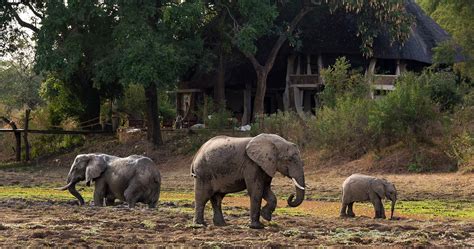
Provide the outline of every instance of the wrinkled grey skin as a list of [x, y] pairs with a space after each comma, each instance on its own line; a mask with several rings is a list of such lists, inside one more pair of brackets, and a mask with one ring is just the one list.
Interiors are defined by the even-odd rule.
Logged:
[[161, 179], [159, 169], [151, 159], [147, 157], [136, 155], [122, 158], [104, 154], [80, 154], [75, 159], [68, 174], [67, 185], [61, 188], [61, 190], [67, 190], [79, 200], [80, 204], [84, 205], [84, 200], [74, 186], [79, 182], [85, 179], [88, 186], [91, 182], [95, 182], [94, 197], [94, 206], [104, 206], [104, 198], [107, 205], [112, 205], [116, 199], [127, 202], [130, 208], [133, 208], [138, 201], [147, 204], [151, 208], [155, 208], [159, 199]]
[[[271, 189], [271, 182], [276, 170], [285, 176], [295, 179], [296, 199], [292, 194], [288, 200], [289, 206], [296, 207], [302, 203], [305, 193], [304, 188], [305, 184], [303, 166], [299, 151], [296, 145], [276, 135], [270, 134], [261, 134], [255, 137], [240, 138], [223, 136], [214, 137], [205, 143], [196, 154], [191, 165], [191, 175], [195, 177], [195, 212], [194, 223], [205, 225], [203, 213], [206, 204], [210, 199], [213, 209], [213, 224], [220, 226], [225, 225], [221, 207], [222, 200], [227, 193], [233, 193], [247, 189], [250, 197], [250, 228], [260, 229], [264, 226], [260, 221], [260, 215], [267, 220], [271, 220], [278, 201]], [[268, 203], [261, 209], [262, 198]]]
[[397, 196], [397, 191], [394, 185], [386, 180], [360, 174], [353, 174], [344, 181], [343, 186], [342, 205], [340, 213], [340, 217], [354, 217], [355, 215], [353, 211], [353, 203], [356, 202], [369, 201], [373, 204], [375, 211], [375, 218], [386, 218], [382, 199], [386, 198], [392, 201], [391, 210], [391, 218], [392, 220]]

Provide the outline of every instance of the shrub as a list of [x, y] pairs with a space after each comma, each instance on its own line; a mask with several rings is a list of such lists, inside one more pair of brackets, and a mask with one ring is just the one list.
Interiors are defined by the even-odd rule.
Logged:
[[[146, 104], [145, 91], [143, 86], [139, 84], [129, 84], [125, 89], [123, 95], [118, 102], [118, 110], [126, 113], [130, 115], [135, 115], [134, 118], [145, 118], [146, 112]], [[176, 113], [174, 106], [171, 102], [169, 97], [164, 90], [159, 90], [158, 95], [159, 113], [163, 122], [170, 123], [175, 119]]]
[[439, 105], [441, 111], [452, 111], [455, 106], [461, 103], [462, 99], [461, 92], [458, 85], [456, 81], [456, 76], [451, 72], [444, 71], [442, 72], [437, 72], [425, 71], [419, 78], [421, 84], [426, 84], [427, 88], [428, 86], [429, 95], [433, 101]]
[[406, 74], [398, 80], [397, 85], [395, 90], [391, 92], [385, 97], [375, 102], [374, 108], [371, 108], [369, 116], [369, 126], [375, 137], [377, 145], [385, 145], [394, 143], [400, 141], [410, 141], [413, 136], [417, 142], [427, 138], [427, 131], [429, 126], [436, 118], [435, 105], [430, 98], [430, 93], [428, 87], [420, 81], [420, 78], [413, 74]]
[[370, 87], [368, 83], [364, 78], [362, 74], [356, 71], [350, 69], [350, 64], [348, 60], [344, 57], [339, 57], [336, 61], [334, 65], [322, 70], [321, 74], [325, 84], [325, 88], [321, 95], [321, 97], [323, 104], [330, 107], [334, 107], [336, 104], [336, 99], [340, 97], [347, 96], [354, 98], [365, 98], [369, 95]]
[[336, 99], [334, 108], [328, 107], [322, 108], [318, 113], [316, 118], [311, 123], [310, 127], [311, 137], [316, 146], [322, 149], [325, 149], [333, 154], [338, 154], [353, 158], [358, 157], [365, 153], [370, 148], [371, 144], [370, 140], [371, 136], [368, 129], [369, 110], [371, 107], [371, 100], [351, 97], [341, 97]]
[[215, 129], [219, 130], [233, 128], [232, 115], [233, 114], [229, 111], [224, 109], [221, 109], [210, 113], [209, 117], [206, 117], [206, 127], [210, 129]]
[[276, 134], [296, 144], [301, 147], [305, 146], [308, 140], [307, 138], [305, 121], [300, 118], [297, 113], [293, 112], [283, 112], [279, 111], [273, 114], [264, 116], [259, 120], [253, 124], [252, 123], [251, 135], [255, 136], [261, 133], [271, 133]]
[[197, 110], [196, 115], [200, 118], [207, 128], [220, 130], [233, 128], [234, 124], [232, 117], [232, 113], [228, 110], [219, 106], [215, 103], [211, 97], [205, 96], [205, 104], [200, 105]]

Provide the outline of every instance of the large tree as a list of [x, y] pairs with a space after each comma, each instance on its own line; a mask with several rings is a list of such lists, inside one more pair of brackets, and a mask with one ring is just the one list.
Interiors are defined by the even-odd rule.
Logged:
[[112, 41], [112, 31], [116, 23], [115, 15], [116, 11], [112, 5], [106, 4], [101, 4], [97, 1], [89, 0], [90, 1], [70, 0], [66, 1], [51, 1], [47, 3], [44, 17], [41, 23], [41, 27], [37, 35], [36, 64], [38, 71], [45, 72], [53, 75], [58, 81], [51, 81], [62, 85], [60, 89], [70, 93], [69, 95], [79, 101], [80, 107], [70, 111], [71, 116], [78, 116], [80, 121], [87, 121], [99, 117], [100, 111], [101, 97], [110, 97], [121, 91], [116, 78], [107, 79], [106, 84], [98, 75], [101, 70], [101, 62], [111, 51], [110, 45]]
[[[357, 18], [358, 34], [362, 39], [361, 49], [367, 56], [371, 55], [374, 38], [381, 32], [388, 32], [394, 40], [403, 40], [407, 38], [412, 20], [405, 10], [404, 5], [405, 0], [383, 0], [341, 1], [337, 0], [317, 1], [304, 0], [292, 1], [270, 0], [241, 0], [237, 1], [225, 0], [215, 0], [215, 6], [221, 6], [220, 10], [228, 15], [233, 27], [229, 35], [232, 39], [235, 46], [246, 56], [253, 66], [256, 74], [256, 91], [253, 110], [254, 117], [263, 114], [263, 107], [266, 90], [267, 77], [272, 69], [276, 58], [281, 48], [289, 38], [295, 38], [295, 31], [302, 20], [316, 9], [324, 9], [332, 13], [341, 10], [348, 13], [352, 13]], [[263, 38], [272, 42], [265, 45], [270, 51], [262, 55], [258, 50], [257, 42]]]
[[110, 74], [116, 74], [122, 84], [134, 83], [143, 85], [145, 89], [147, 112], [148, 138], [156, 145], [162, 144], [158, 106], [157, 88], [163, 89], [176, 83], [179, 77], [195, 60], [202, 52], [202, 43], [199, 37], [199, 31], [202, 26], [203, 6], [200, 1], [192, 1], [180, 3], [173, 1], [155, 1], [147, 0], [138, 4], [134, 2], [117, 1], [118, 13], [117, 17], [119, 21], [112, 34], [114, 42], [113, 47], [114, 51], [104, 64], [104, 72], [102, 78], [108, 78]]
[[455, 42], [461, 46], [463, 52], [466, 56], [466, 61], [457, 65], [456, 68], [460, 70], [463, 75], [468, 77], [474, 80], [474, 30], [472, 26], [474, 22], [474, 5], [473, 1], [469, 0], [417, 0], [426, 12], [438, 23], [453, 36]]

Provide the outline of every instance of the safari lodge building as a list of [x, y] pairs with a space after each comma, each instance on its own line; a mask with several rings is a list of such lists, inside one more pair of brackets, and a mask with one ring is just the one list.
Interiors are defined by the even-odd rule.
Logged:
[[[409, 38], [404, 44], [392, 43], [387, 34], [379, 35], [374, 41], [372, 58], [368, 58], [363, 55], [360, 49], [361, 39], [356, 36], [357, 29], [355, 20], [348, 15], [328, 15], [316, 25], [309, 21], [311, 14], [305, 17], [300, 25], [302, 47], [298, 50], [288, 44], [282, 47], [267, 80], [267, 89], [264, 101], [264, 110], [267, 114], [274, 113], [278, 110], [294, 110], [301, 114], [306, 113], [314, 113], [319, 104], [319, 93], [324, 89], [324, 79], [320, 76], [321, 69], [334, 64], [337, 58], [344, 56], [350, 63], [352, 68], [365, 73], [372, 85], [372, 97], [376, 98], [395, 88], [395, 80], [404, 72], [409, 71], [420, 72], [423, 68], [432, 65], [433, 49], [442, 42], [450, 39], [449, 34], [430, 18], [423, 11], [414, 1], [409, 0], [406, 5], [407, 11], [415, 18], [415, 23], [412, 27]], [[243, 123], [247, 123], [251, 117], [256, 84], [256, 77], [254, 69], [248, 60], [242, 56], [243, 63], [235, 65], [227, 66], [225, 74], [225, 91], [226, 107]], [[216, 71], [209, 73], [196, 73], [178, 85], [176, 99], [177, 113], [186, 120], [193, 121], [198, 106], [204, 103], [205, 96], [213, 96], [218, 75]], [[271, 41], [266, 46], [265, 41], [259, 41], [259, 54], [265, 54], [265, 50], [274, 45]]]

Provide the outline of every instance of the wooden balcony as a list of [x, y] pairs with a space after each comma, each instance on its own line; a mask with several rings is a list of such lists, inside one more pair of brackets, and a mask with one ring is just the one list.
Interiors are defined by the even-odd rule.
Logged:
[[308, 88], [312, 88], [319, 87], [321, 84], [320, 76], [317, 74], [312, 74], [310, 75], [291, 75], [289, 76], [290, 82], [290, 87]]
[[375, 76], [374, 74], [373, 85], [374, 89], [381, 90], [394, 90], [395, 88], [395, 83], [397, 79], [400, 76], [396, 75], [384, 75], [376, 74]]

